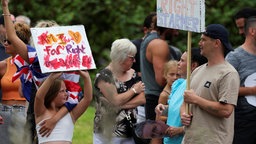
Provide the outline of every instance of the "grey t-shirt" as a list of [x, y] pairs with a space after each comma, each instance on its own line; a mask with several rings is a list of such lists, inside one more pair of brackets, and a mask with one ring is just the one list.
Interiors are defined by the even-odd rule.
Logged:
[[[251, 54], [246, 51], [241, 47], [239, 47], [234, 50], [236, 51], [231, 52], [226, 56], [226, 60], [232, 65], [233, 65], [239, 74], [240, 78], [240, 86], [243, 87], [249, 87], [256, 86], [256, 65], [255, 67], [256, 61], [256, 55]], [[256, 121], [256, 95], [251, 95], [249, 96], [239, 96], [236, 109], [236, 115], [234, 116], [244, 119], [255, 119]]]

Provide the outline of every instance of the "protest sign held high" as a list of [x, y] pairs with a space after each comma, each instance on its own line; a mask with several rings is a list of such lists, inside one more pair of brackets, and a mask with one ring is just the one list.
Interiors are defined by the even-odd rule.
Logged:
[[205, 29], [205, 9], [204, 0], [178, 0], [180, 1], [174, 0], [157, 0], [157, 25], [160, 26], [170, 28], [177, 29], [194, 32], [203, 32]]
[[75, 26], [62, 26], [58, 27], [38, 28], [31, 28], [32, 35], [38, 56], [41, 69], [43, 73], [49, 72], [60, 71], [70, 71], [75, 70], [92, 69], [96, 68], [87, 37], [85, 31], [84, 26], [80, 25]]

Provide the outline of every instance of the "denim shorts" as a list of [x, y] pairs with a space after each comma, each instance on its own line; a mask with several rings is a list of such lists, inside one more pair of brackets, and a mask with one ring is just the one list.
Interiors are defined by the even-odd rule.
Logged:
[[[3, 121], [4, 123], [0, 125], [0, 143], [3, 144], [7, 144], [11, 143], [11, 137], [10, 128], [13, 132], [14, 129], [16, 133], [20, 133], [20, 134], [24, 133], [24, 129], [26, 118], [26, 110], [25, 106], [19, 105], [12, 105], [12, 106], [0, 104], [0, 114], [3, 119]], [[19, 143], [19, 140], [16, 140], [17, 143]]]
[[0, 111], [7, 111], [5, 112], [10, 111], [15, 111], [24, 112], [26, 108], [25, 106], [19, 105], [12, 105], [12, 106], [0, 104]]

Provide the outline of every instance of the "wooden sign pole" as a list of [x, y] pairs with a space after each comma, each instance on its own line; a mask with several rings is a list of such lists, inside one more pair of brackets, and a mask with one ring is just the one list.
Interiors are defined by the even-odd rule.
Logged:
[[[187, 79], [186, 84], [186, 89], [189, 90], [190, 88], [190, 83], [191, 67], [191, 46], [192, 32], [188, 31], [187, 48], [187, 74], [186, 81]], [[186, 114], [189, 114], [190, 113], [189, 104], [186, 103]]]

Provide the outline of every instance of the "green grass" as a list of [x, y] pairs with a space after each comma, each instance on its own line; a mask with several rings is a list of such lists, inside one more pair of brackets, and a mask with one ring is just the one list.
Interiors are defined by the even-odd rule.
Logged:
[[73, 144], [93, 144], [93, 122], [95, 110], [96, 109], [92, 106], [90, 106], [83, 115], [79, 118], [75, 124], [75, 126], [73, 138]]

